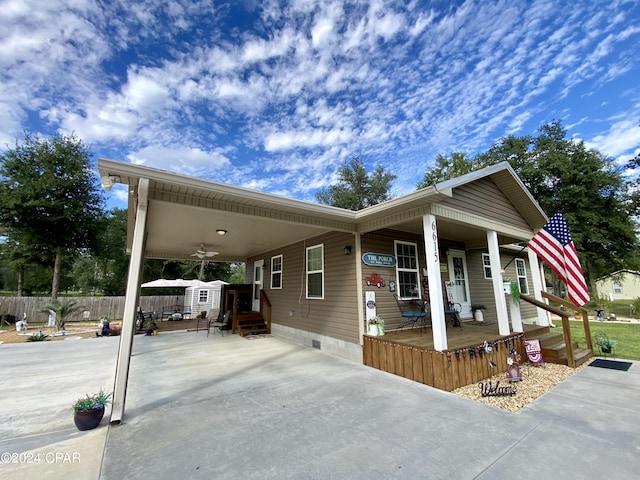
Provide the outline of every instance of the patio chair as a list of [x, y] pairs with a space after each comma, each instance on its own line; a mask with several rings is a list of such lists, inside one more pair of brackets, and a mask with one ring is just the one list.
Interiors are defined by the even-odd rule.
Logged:
[[452, 327], [459, 326], [462, 330], [462, 322], [459, 314], [461, 310], [461, 304], [453, 302], [447, 302], [447, 306], [444, 311], [445, 317], [445, 323], [451, 322]]
[[208, 334], [209, 332], [211, 320], [207, 318], [207, 311], [201, 311], [196, 318], [196, 332], [198, 332], [201, 324], [205, 324], [207, 331]]
[[231, 310], [227, 310], [224, 315], [222, 319], [219, 321], [212, 322], [210, 326], [214, 328], [214, 335], [215, 333], [215, 329], [216, 327], [220, 331], [222, 336], [224, 336], [224, 330], [229, 328], [227, 328], [231, 319], [233, 311]]
[[401, 329], [408, 326], [414, 327], [419, 324], [420, 328], [425, 328], [427, 325], [427, 305], [424, 301], [417, 299], [404, 300], [395, 294], [394, 297], [397, 303], [401, 313], [401, 317], [405, 320], [403, 324], [394, 331], [402, 330]]

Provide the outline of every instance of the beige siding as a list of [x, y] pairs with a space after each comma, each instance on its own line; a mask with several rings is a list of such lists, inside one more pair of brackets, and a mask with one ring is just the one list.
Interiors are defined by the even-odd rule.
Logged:
[[442, 205], [447, 206], [486, 218], [497, 219], [506, 224], [530, 231], [530, 227], [508, 198], [504, 195], [492, 180], [488, 178], [484, 178], [469, 184], [466, 184], [453, 190], [453, 197], [441, 202]]
[[[359, 344], [358, 313], [356, 301], [357, 293], [355, 276], [357, 255], [344, 255], [344, 246], [354, 244], [353, 235], [336, 232], [309, 239], [305, 242], [290, 245], [266, 253], [261, 257], [248, 259], [248, 266], [253, 266], [253, 262], [262, 258], [265, 262], [264, 281], [264, 290], [272, 305], [272, 322], [286, 326]], [[324, 299], [306, 299], [306, 282], [304, 264], [306, 247], [324, 244]], [[283, 272], [281, 289], [271, 289], [271, 256], [282, 255]], [[252, 271], [247, 280], [251, 283]]]
[[[470, 285], [470, 293], [473, 305], [477, 304], [484, 305], [483, 315], [485, 323], [497, 322], [497, 316], [494, 297], [492, 279], [484, 279], [484, 274], [482, 260], [482, 253], [488, 253], [488, 251], [483, 251], [476, 250], [467, 252], [467, 263]], [[501, 251], [501, 267], [510, 262], [515, 256], [525, 260], [528, 288], [529, 286], [529, 294], [533, 295], [533, 284], [530, 265], [526, 254], [520, 254], [510, 251]], [[521, 302], [520, 307], [523, 321], [535, 319], [537, 315], [536, 307], [525, 302]], [[515, 260], [507, 266], [502, 278], [507, 279], [517, 280], [517, 274]]]

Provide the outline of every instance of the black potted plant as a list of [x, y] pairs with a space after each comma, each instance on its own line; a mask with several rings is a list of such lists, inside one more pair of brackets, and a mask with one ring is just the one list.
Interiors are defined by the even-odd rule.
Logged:
[[98, 393], [91, 395], [88, 394], [84, 397], [79, 398], [72, 406], [74, 413], [74, 422], [77, 428], [82, 431], [96, 428], [104, 416], [105, 406], [110, 403], [111, 393], [107, 394], [101, 389]]

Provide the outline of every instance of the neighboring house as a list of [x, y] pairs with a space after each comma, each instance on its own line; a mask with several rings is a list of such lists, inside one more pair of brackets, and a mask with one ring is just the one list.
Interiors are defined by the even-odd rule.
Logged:
[[[101, 159], [97, 164], [102, 178], [129, 185], [128, 250], [131, 256], [124, 321], [128, 326], [128, 315], [134, 314], [140, 267], [143, 258], [190, 259], [201, 244], [218, 252], [215, 261], [246, 262], [246, 283], [253, 287], [254, 311], [259, 309], [260, 289], [265, 292], [271, 305], [272, 333], [309, 345], [321, 346], [323, 350], [361, 362], [366, 320], [374, 313], [384, 318], [388, 331], [404, 323], [397, 301], [429, 299], [434, 350], [447, 350], [447, 329], [444, 312], [449, 298], [461, 306], [461, 319], [472, 320], [472, 306], [483, 305], [484, 321], [497, 323], [501, 336], [523, 328], [510, 324], [502, 278], [511, 278], [538, 300], [544, 286], [536, 256], [513, 245], [526, 242], [547, 223], [547, 217], [509, 165], [505, 162], [449, 180], [356, 212], [278, 196], [130, 164]], [[123, 328], [115, 390], [122, 396], [128, 372], [129, 332]], [[523, 322], [546, 325], [547, 317], [531, 307], [522, 306]], [[115, 421], [119, 421], [119, 406], [114, 395]], [[381, 283], [371, 283], [372, 278], [383, 278]]]
[[640, 297], [640, 272], [629, 270], [620, 270], [596, 280], [596, 287], [600, 297], [604, 297], [610, 300], [633, 300]]

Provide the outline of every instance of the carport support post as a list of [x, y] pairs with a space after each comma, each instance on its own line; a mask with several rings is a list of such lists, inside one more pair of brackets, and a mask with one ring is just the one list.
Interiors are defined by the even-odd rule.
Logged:
[[135, 328], [140, 279], [144, 254], [143, 250], [146, 227], [148, 200], [149, 179], [141, 178], [138, 185], [136, 216], [130, 260], [126, 292], [122, 327], [121, 331], [116, 371], [111, 418], [111, 424], [120, 424], [123, 418], [130, 361]]
[[429, 288], [429, 298], [431, 314], [434, 349], [438, 351], [442, 351], [448, 349], [447, 339], [441, 276], [436, 218], [434, 215], [423, 215], [423, 232], [425, 243], [425, 254], [427, 266], [427, 276]]

